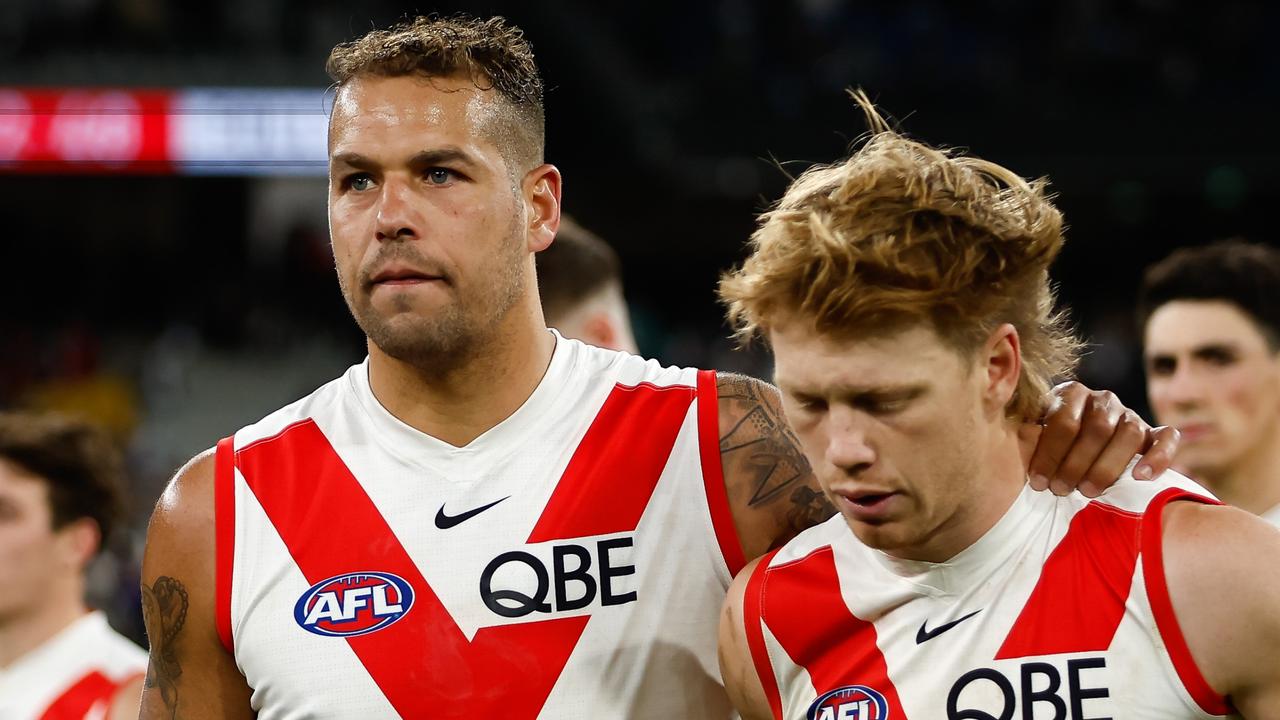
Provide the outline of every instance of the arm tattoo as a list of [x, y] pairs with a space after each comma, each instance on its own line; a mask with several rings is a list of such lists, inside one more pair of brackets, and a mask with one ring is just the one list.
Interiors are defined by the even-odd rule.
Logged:
[[763, 382], [743, 376], [726, 374], [718, 376], [717, 387], [720, 400], [729, 403], [736, 421], [720, 439], [721, 462], [727, 467], [733, 467], [750, 479], [751, 494], [747, 506], [753, 508], [772, 504], [781, 500], [789, 500], [790, 504], [785, 510], [787, 539], [793, 534], [824, 520], [835, 513], [834, 507], [813, 486], [811, 468], [800, 449], [798, 440], [782, 415], [778, 402]]
[[143, 609], [144, 620], [150, 645], [150, 662], [144, 684], [146, 688], [157, 688], [166, 709], [172, 716], [176, 716], [177, 700], [177, 680], [182, 673], [174, 645], [176, 637], [184, 626], [188, 605], [188, 597], [185, 587], [176, 579], [161, 575], [152, 586], [142, 585]]
[[732, 402], [738, 421], [720, 438], [719, 445], [722, 458], [746, 464], [751, 469], [753, 491], [748, 505], [752, 507], [770, 502], [780, 497], [794, 483], [810, 472], [809, 465], [798, 449], [798, 441], [777, 410], [762, 394], [755, 381], [742, 376], [724, 375], [717, 378], [717, 389], [721, 400]]

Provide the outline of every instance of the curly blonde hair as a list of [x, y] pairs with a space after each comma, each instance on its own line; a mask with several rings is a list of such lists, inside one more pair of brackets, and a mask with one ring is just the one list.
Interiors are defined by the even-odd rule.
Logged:
[[744, 265], [723, 275], [718, 289], [737, 335], [744, 343], [779, 322], [809, 321], [818, 332], [839, 337], [858, 332], [889, 332], [913, 323], [927, 323], [945, 340], [963, 352], [973, 352], [999, 324], [1012, 323], [1020, 336], [1023, 371], [1006, 413], [1029, 420], [1042, 414], [1051, 382], [1074, 369], [1081, 344], [1070, 332], [1064, 313], [1054, 311], [1054, 297], [1047, 270], [1063, 245], [1063, 219], [1048, 197], [1045, 179], [1029, 182], [995, 163], [934, 148], [907, 138], [890, 128], [862, 91], [850, 93], [865, 112], [872, 132], [862, 146], [843, 162], [812, 167], [795, 179], [779, 203], [761, 216]]

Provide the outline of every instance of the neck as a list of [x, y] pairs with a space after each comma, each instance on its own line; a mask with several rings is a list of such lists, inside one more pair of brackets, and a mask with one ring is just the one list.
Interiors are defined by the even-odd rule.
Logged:
[[7, 668], [28, 653], [34, 650], [85, 615], [87, 608], [83, 601], [83, 581], [77, 577], [73, 588], [68, 588], [66, 592], [49, 593], [52, 599], [43, 598], [26, 612], [10, 616], [0, 616], [0, 668]]
[[1199, 473], [1196, 479], [1201, 481], [1221, 500], [1225, 503], [1259, 515], [1280, 504], [1280, 422], [1272, 432], [1266, 434], [1265, 439], [1249, 450], [1236, 462], [1219, 470]]
[[417, 430], [455, 446], [464, 446], [514, 413], [533, 393], [545, 373], [555, 347], [555, 339], [547, 330], [536, 304], [531, 311], [521, 303], [514, 307], [490, 338], [472, 351], [463, 362], [450, 364], [446, 369], [418, 367], [388, 356], [370, 342], [369, 381], [375, 397], [394, 416]]
[[995, 526], [1013, 505], [1026, 483], [1026, 466], [1019, 443], [1017, 424], [1007, 421], [999, 426], [993, 439], [975, 467], [970, 469], [976, 481], [970, 485], [973, 491], [959, 502], [950, 516], [930, 534], [923, 543], [904, 552], [895, 551], [891, 554], [903, 559], [936, 563], [946, 562], [974, 544]]

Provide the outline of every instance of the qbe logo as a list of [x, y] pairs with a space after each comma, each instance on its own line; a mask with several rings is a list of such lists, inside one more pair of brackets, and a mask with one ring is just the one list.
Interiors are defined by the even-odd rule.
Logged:
[[883, 695], [870, 687], [858, 685], [849, 685], [827, 692], [814, 701], [807, 712], [806, 720], [888, 720], [889, 714], [887, 702]]
[[311, 586], [299, 599], [294, 608], [295, 619], [299, 626], [315, 634], [333, 637], [353, 637], [378, 631], [398, 621], [408, 613], [414, 601], [414, 593], [408, 582], [394, 574], [382, 572], [358, 572], [339, 575], [321, 581]]

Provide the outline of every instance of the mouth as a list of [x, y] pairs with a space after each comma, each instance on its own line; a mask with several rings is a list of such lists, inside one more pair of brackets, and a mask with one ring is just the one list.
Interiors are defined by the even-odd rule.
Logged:
[[438, 281], [446, 281], [443, 276], [429, 273], [412, 268], [396, 266], [392, 266], [381, 270], [370, 278], [369, 283], [370, 287], [383, 286], [409, 286]]
[[892, 491], [855, 490], [857, 491], [836, 491], [835, 494], [846, 513], [860, 519], [869, 521], [883, 519], [891, 510], [900, 493]]
[[1208, 423], [1187, 423], [1176, 426], [1180, 433], [1182, 441], [1187, 442], [1193, 442], [1206, 436], [1213, 431], [1213, 426]]

